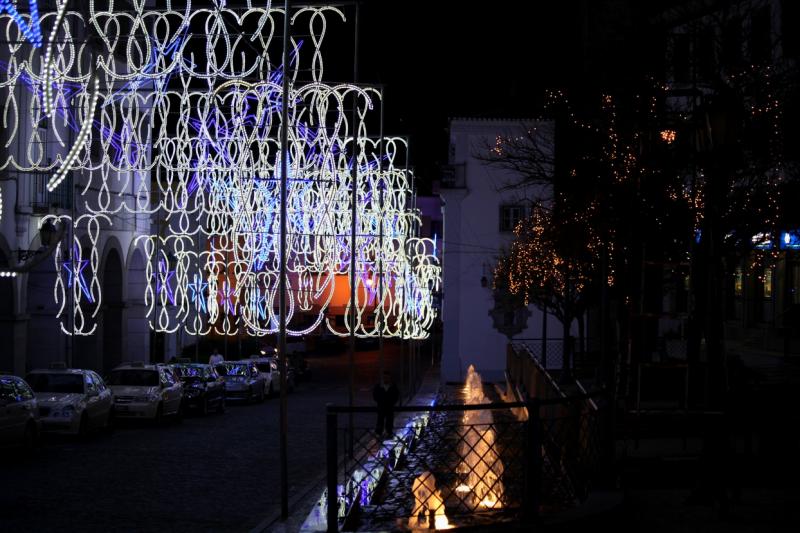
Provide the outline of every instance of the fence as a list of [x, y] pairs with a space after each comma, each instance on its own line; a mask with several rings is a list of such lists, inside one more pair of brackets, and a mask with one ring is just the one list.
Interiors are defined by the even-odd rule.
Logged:
[[565, 393], [545, 367], [530, 345], [526, 343], [516, 343], [508, 345], [506, 367], [512, 383], [517, 387], [521, 387], [527, 396], [541, 398], [565, 398]]
[[356, 427], [352, 444], [346, 428], [339, 426], [338, 415], [354, 413], [377, 415], [376, 407], [327, 406], [327, 489], [320, 512], [327, 520], [327, 531], [367, 529], [371, 530], [440, 527], [452, 520], [459, 526], [472, 526], [533, 519], [540, 513], [550, 513], [573, 505], [585, 499], [599, 458], [599, 431], [600, 413], [587, 399], [600, 393], [591, 393], [572, 396], [478, 405], [446, 404], [398, 407], [395, 412], [413, 414], [410, 420], [390, 439], [382, 440], [367, 426]]
[[[537, 360], [543, 368], [550, 370], [559, 370], [564, 368], [564, 343], [563, 338], [514, 338], [512, 344], [526, 346], [531, 356]], [[582, 347], [580, 338], [573, 336], [568, 339], [573, 368], [584, 365], [596, 364], [597, 356], [600, 352], [600, 339], [594, 338], [586, 338]]]

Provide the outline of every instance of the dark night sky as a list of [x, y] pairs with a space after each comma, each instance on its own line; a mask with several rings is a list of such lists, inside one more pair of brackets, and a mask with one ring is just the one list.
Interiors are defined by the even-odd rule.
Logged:
[[[470, 2], [447, 0], [363, 0], [360, 13], [359, 82], [383, 84], [385, 92], [385, 134], [410, 136], [412, 162], [422, 186], [438, 176], [438, 164], [447, 162], [447, 118], [457, 116], [511, 118], [538, 116], [545, 88], [585, 90], [630, 82], [640, 76], [647, 63], [636, 54], [643, 54], [633, 43], [652, 30], [643, 22], [649, 12], [674, 0], [651, 0], [645, 3], [634, 0], [531, 0], [504, 2]], [[347, 81], [352, 79], [352, 40], [340, 32], [326, 44], [326, 81]], [[345, 33], [352, 30], [354, 7], [344, 8], [350, 18]]]
[[386, 134], [410, 135], [412, 162], [423, 182], [436, 178], [436, 162], [445, 162], [447, 151], [447, 118], [453, 116], [521, 117], [536, 113], [535, 100], [541, 96], [541, 87], [557, 85], [565, 79], [577, 53], [569, 44], [578, 30], [576, 1], [556, 2], [484, 2], [424, 1], [390, 2], [378, 0], [365, 2], [361, 10], [360, 57], [360, 81], [380, 83], [385, 86]]

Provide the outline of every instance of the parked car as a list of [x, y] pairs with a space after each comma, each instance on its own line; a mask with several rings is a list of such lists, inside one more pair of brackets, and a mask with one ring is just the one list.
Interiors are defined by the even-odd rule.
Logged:
[[171, 365], [178, 375], [180, 380], [183, 384], [183, 400], [185, 408], [195, 408], [205, 415], [212, 407], [220, 413], [225, 412], [225, 382], [212, 365], [195, 363], [178, 363]]
[[91, 370], [66, 368], [62, 365], [54, 365], [50, 368], [33, 370], [26, 376], [26, 380], [36, 395], [43, 430], [73, 434], [86, 435], [90, 430], [102, 428], [107, 429], [112, 428], [113, 404], [112, 392], [101, 377]]
[[269, 389], [269, 374], [260, 372], [254, 360], [245, 360], [241, 361], [226, 361], [214, 366], [225, 382], [226, 399], [241, 399], [251, 402], [257, 399], [261, 403], [265, 398]]
[[37, 443], [41, 429], [41, 425], [37, 402], [34, 393], [26, 382], [18, 377], [10, 375], [0, 375], [0, 448], [5, 447], [22, 446], [29, 450]]
[[180, 380], [176, 378], [173, 370], [165, 365], [157, 364], [148, 364], [141, 362], [121, 364], [109, 373], [108, 382], [114, 394], [114, 411], [116, 416], [124, 417], [150, 419], [158, 422], [165, 416], [174, 416], [179, 419], [182, 415], [183, 386]]
[[[263, 373], [268, 373], [270, 381], [269, 392], [270, 395], [280, 391], [280, 375], [278, 371], [278, 360], [277, 356], [271, 356], [255, 355], [250, 357], [249, 361], [254, 361], [258, 369]], [[295, 374], [292, 366], [288, 363], [287, 384], [287, 391], [292, 391], [294, 388], [295, 378]]]
[[[305, 357], [307, 344], [304, 338], [291, 337], [287, 339], [286, 350], [287, 358], [292, 376], [292, 385], [298, 381], [310, 379], [311, 373], [308, 363]], [[278, 349], [274, 348], [274, 354], [268, 352], [266, 355], [278, 357]]]

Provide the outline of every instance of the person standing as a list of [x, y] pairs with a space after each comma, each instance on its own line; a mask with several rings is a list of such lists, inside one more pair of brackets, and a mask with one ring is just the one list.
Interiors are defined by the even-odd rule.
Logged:
[[215, 348], [214, 347], [212, 354], [209, 359], [209, 364], [213, 366], [218, 364], [224, 361], [224, 359], [222, 355], [218, 353], [217, 349]]
[[383, 434], [390, 437], [393, 431], [394, 407], [399, 399], [399, 391], [392, 379], [390, 372], [384, 370], [380, 384], [376, 384], [373, 390], [373, 397], [378, 406], [377, 414], [376, 433], [379, 437]]

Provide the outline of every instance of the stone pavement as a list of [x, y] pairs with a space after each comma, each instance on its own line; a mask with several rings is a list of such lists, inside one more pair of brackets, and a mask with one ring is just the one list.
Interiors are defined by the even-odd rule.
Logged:
[[[274, 397], [259, 405], [230, 405], [225, 415], [189, 416], [180, 424], [168, 422], [160, 426], [144, 423], [121, 423], [112, 435], [94, 435], [87, 439], [46, 437], [42, 446], [24, 457], [10, 451], [0, 452], [0, 532], [94, 531], [177, 532], [241, 532], [250, 530], [279, 507], [279, 402]], [[347, 402], [349, 368], [347, 353], [309, 357], [313, 374], [310, 380], [300, 383], [288, 398], [289, 428], [289, 495], [301, 494], [303, 488], [318, 477], [325, 464], [325, 404]], [[380, 372], [376, 351], [361, 351], [356, 353], [356, 403], [371, 403], [371, 388]], [[401, 353], [387, 346], [384, 368], [399, 372]]]

